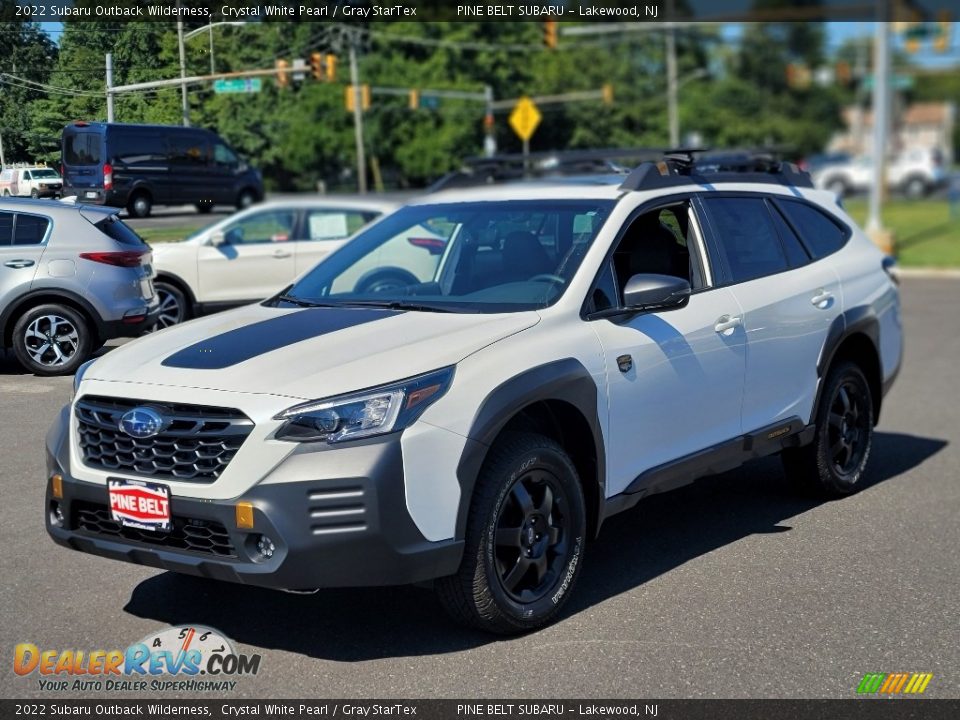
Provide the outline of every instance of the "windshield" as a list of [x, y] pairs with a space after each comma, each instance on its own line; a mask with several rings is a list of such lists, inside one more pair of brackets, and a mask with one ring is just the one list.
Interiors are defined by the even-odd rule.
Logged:
[[513, 201], [411, 206], [402, 209], [368, 229], [316, 267], [275, 302], [279, 303], [348, 305], [355, 304], [457, 312], [506, 312], [544, 308], [560, 297], [613, 206], [613, 201], [563, 201]]
[[59, 178], [58, 173], [52, 169], [39, 169], [31, 171], [32, 175], [35, 179], [40, 178]]

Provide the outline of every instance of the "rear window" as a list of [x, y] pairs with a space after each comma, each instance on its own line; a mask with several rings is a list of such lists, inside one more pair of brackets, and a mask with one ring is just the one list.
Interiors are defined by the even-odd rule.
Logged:
[[64, 154], [65, 164], [73, 166], [98, 165], [102, 162], [101, 147], [101, 134], [94, 132], [74, 132], [66, 135], [64, 141]]
[[124, 223], [116, 215], [112, 215], [94, 224], [95, 227], [109, 237], [122, 244], [133, 246], [141, 246], [147, 244], [131, 228]]
[[777, 203], [784, 213], [787, 219], [795, 229], [814, 257], [819, 259], [840, 249], [845, 243], [849, 232], [820, 211], [804, 203], [788, 200], [782, 200], [778, 199]]

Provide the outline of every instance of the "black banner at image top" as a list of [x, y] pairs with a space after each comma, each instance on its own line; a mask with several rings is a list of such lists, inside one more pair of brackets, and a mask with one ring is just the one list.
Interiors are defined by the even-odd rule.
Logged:
[[868, 21], [884, 18], [891, 20], [935, 20], [960, 14], [956, 0], [919, 0], [909, 3], [886, 0], [839, 0], [760, 2], [756, 0], [552, 0], [545, 2], [483, 2], [479, 0], [457, 3], [447, 0], [197, 0], [1, 0], [3, 19], [43, 22], [102, 21], [168, 22], [182, 20], [192, 26], [223, 21], [287, 22], [298, 21], [358, 23], [434, 21], [539, 21], [552, 20], [562, 22], [663, 22], [672, 20], [706, 22], [800, 22], [834, 20]]
[[0, 718], [88, 717], [102, 719], [132, 717], [166, 720], [181, 718], [208, 718], [215, 720], [280, 717], [285, 718], [414, 718], [418, 720], [510, 720], [517, 718], [541, 720], [575, 719], [606, 720], [621, 718], [655, 718], [663, 720], [952, 720], [960, 716], [960, 700], [908, 699], [790, 700], [410, 700], [87, 700], [50, 699], [46, 700], [0, 700]]

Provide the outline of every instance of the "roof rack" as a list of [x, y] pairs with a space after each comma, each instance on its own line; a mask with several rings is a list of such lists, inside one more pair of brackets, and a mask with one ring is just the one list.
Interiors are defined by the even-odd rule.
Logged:
[[809, 173], [800, 170], [795, 164], [780, 160], [775, 152], [765, 151], [737, 151], [715, 152], [707, 156], [704, 149], [677, 149], [666, 151], [660, 161], [642, 163], [629, 174], [619, 188], [625, 191], [649, 190], [690, 185], [711, 185], [724, 182], [779, 184], [796, 187], [813, 188], [813, 183]]

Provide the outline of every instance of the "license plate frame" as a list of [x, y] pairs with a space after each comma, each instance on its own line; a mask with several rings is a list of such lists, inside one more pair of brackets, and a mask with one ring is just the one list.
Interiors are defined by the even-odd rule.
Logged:
[[108, 478], [108, 504], [112, 520], [124, 527], [158, 533], [168, 533], [172, 528], [172, 515], [170, 507], [171, 494], [169, 486], [163, 484], [119, 478]]

